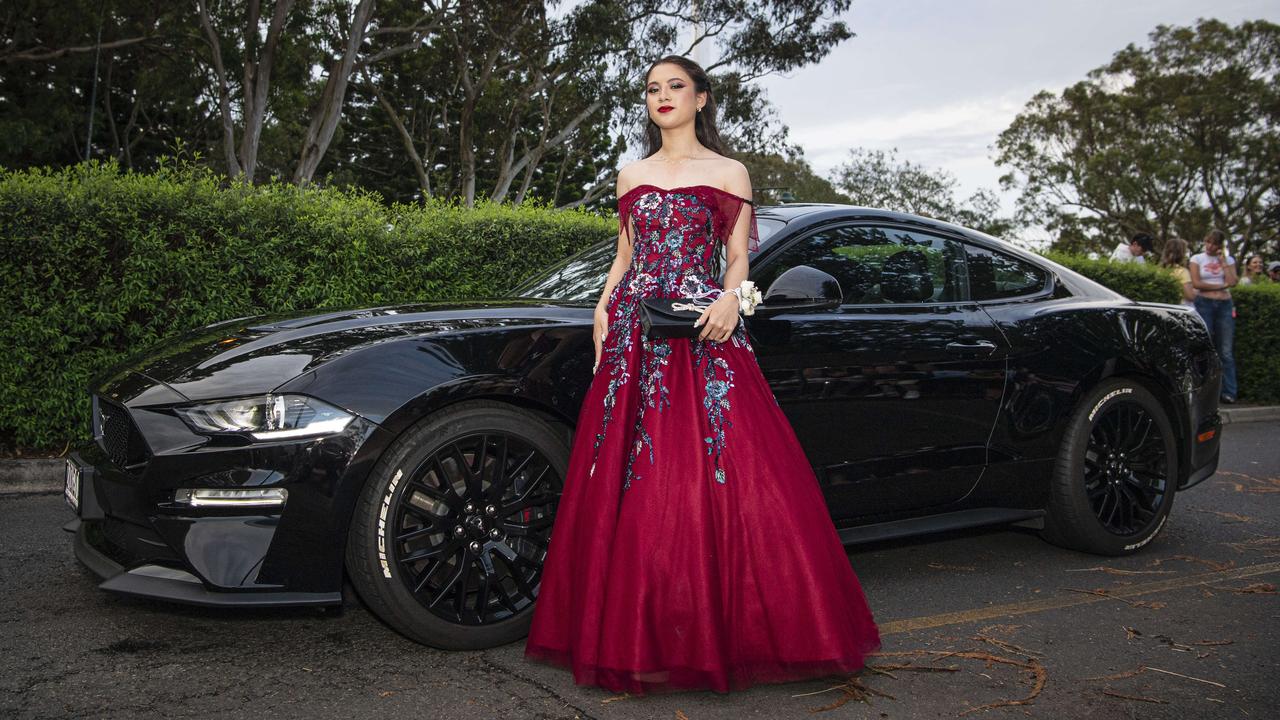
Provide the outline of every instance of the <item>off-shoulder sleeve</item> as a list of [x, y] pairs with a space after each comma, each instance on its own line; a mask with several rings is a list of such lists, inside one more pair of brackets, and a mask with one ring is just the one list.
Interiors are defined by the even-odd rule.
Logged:
[[717, 237], [726, 244], [731, 237], [739, 222], [741, 214], [745, 211], [748, 216], [748, 252], [756, 252], [759, 248], [759, 235], [754, 202], [731, 193], [724, 192], [716, 194], [719, 199], [718, 203], [719, 215], [722, 223], [719, 228], [715, 228]]
[[631, 225], [630, 218], [634, 195], [632, 192], [626, 192], [618, 200], [619, 232], [628, 239], [629, 243], [633, 241], [630, 234]]

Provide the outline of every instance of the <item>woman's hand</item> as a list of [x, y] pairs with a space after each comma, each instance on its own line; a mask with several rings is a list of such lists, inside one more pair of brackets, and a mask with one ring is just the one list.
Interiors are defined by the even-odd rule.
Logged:
[[728, 339], [739, 322], [738, 295], [726, 291], [719, 296], [716, 301], [703, 311], [699, 318], [694, 323], [695, 327], [702, 324], [703, 328], [697, 339], [701, 341], [708, 337], [715, 342], [722, 342]]
[[608, 326], [608, 314], [606, 306], [602, 305], [597, 305], [594, 314], [594, 321], [593, 336], [595, 353], [595, 357], [593, 365], [593, 373], [597, 371], [602, 354], [603, 340], [607, 334]]

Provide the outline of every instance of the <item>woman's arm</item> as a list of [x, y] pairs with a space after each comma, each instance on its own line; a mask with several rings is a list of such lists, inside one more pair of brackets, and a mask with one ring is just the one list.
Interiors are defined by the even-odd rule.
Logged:
[[[720, 343], [727, 340], [740, 321], [739, 314], [738, 296], [726, 290], [738, 287], [749, 276], [748, 245], [753, 207], [744, 203], [738, 213], [736, 224], [725, 241], [726, 247], [727, 263], [722, 282], [725, 292], [704, 311], [695, 324], [702, 327], [697, 339], [702, 340], [709, 338]], [[726, 190], [743, 198], [752, 199], [751, 181], [746, 167], [740, 163], [736, 163]]]
[[1199, 265], [1194, 262], [1190, 262], [1189, 267], [1191, 275], [1191, 284], [1196, 290], [1208, 291], [1221, 290], [1229, 286], [1224, 284], [1206, 282], [1201, 280]]
[[1223, 288], [1229, 288], [1238, 284], [1238, 276], [1236, 270], [1235, 262], [1228, 262], [1231, 258], [1227, 255], [1224, 248], [1223, 254], [1224, 258], [1224, 274], [1226, 282]]
[[[633, 244], [630, 237], [634, 237], [633, 227], [630, 218], [625, 219], [627, 226], [625, 231], [620, 229], [617, 241], [617, 248], [614, 259], [611, 265], [602, 294], [597, 304], [597, 308], [606, 309], [610, 295], [625, 273], [631, 262], [633, 251]], [[616, 187], [617, 197], [621, 198], [630, 189], [622, 178], [621, 172]]]

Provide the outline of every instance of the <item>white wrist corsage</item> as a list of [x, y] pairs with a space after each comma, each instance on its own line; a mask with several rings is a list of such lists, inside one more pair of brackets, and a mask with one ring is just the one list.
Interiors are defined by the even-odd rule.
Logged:
[[728, 291], [734, 293], [738, 298], [740, 312], [744, 315], [753, 315], [756, 307], [762, 300], [762, 295], [755, 285], [753, 281], [745, 280], [739, 286]]

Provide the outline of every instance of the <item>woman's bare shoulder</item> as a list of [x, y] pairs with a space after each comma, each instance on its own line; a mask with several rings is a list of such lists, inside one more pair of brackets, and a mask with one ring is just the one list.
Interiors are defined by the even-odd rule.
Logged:
[[620, 169], [617, 176], [616, 185], [617, 196], [620, 197], [632, 188], [643, 182], [645, 170], [645, 159], [631, 161]]
[[741, 161], [728, 157], [724, 157], [718, 161], [717, 173], [721, 181], [718, 186], [741, 197], [752, 198], [752, 186], [747, 167]]

